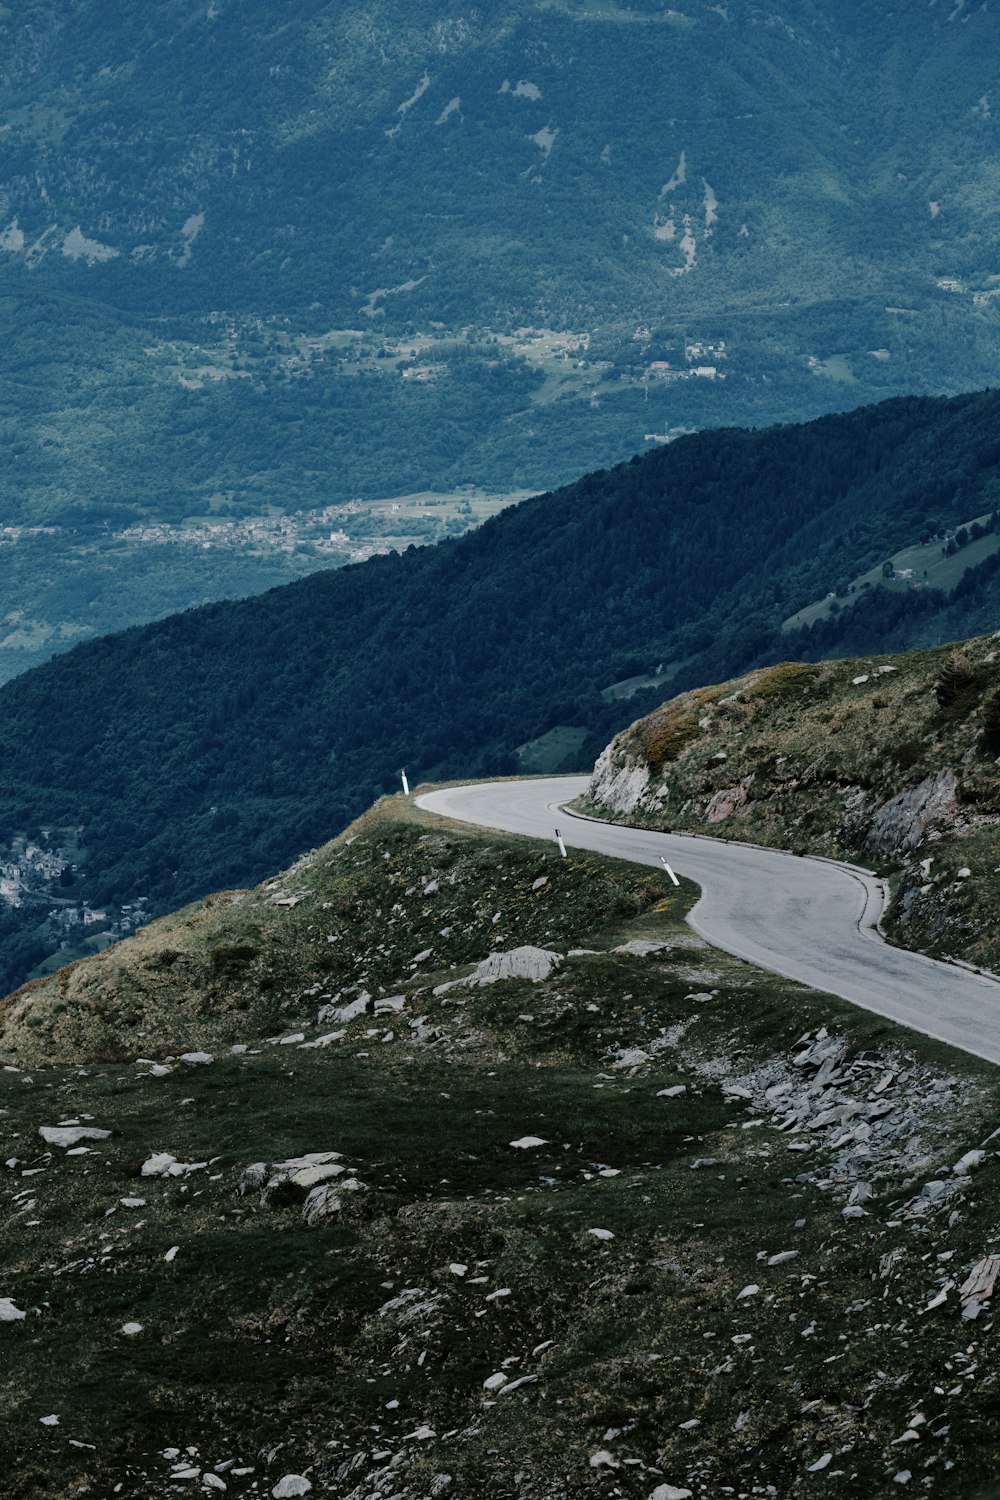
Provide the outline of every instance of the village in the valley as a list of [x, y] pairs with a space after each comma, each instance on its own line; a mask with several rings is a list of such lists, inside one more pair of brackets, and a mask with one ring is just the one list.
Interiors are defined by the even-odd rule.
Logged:
[[38, 922], [50, 924], [62, 938], [65, 948], [100, 948], [129, 934], [150, 920], [145, 897], [139, 896], [118, 908], [96, 908], [76, 894], [77, 868], [66, 848], [53, 843], [49, 831], [43, 831], [38, 842], [18, 834], [0, 847], [0, 909], [11, 908], [37, 912]]

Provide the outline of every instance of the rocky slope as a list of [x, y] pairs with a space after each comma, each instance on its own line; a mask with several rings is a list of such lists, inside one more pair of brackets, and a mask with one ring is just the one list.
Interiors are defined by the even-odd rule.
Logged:
[[259, 891], [230, 893], [158, 923], [112, 952], [9, 999], [0, 1019], [3, 1241], [0, 1257], [0, 1447], [6, 1494], [40, 1500], [87, 1492], [148, 1498], [182, 1494], [396, 1500], [499, 1494], [531, 1500], [739, 1495], [867, 1497], [907, 1483], [959, 1500], [989, 1484], [997, 1458], [993, 1292], [1000, 1167], [990, 1138], [1000, 1100], [995, 1069], [712, 951], [682, 923], [694, 889], [668, 889], [642, 868], [448, 827], [393, 801]]
[[657, 827], [697, 831], [869, 863], [890, 876], [894, 896], [885, 922], [890, 935], [905, 944], [997, 969], [1000, 963], [1000, 634], [937, 649], [819, 664], [787, 663], [679, 696], [617, 736], [598, 761], [586, 801], [591, 811]]

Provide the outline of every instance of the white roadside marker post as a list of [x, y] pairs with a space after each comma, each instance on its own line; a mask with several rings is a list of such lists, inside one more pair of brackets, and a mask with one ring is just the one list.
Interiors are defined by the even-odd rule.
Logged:
[[401, 774], [403, 791], [404, 795], [408, 796], [410, 791], [407, 776], [405, 770], [401, 770]]
[[560, 852], [562, 857], [567, 857], [567, 850], [559, 830], [556, 827], [555, 834], [559, 846]]
[[669, 864], [663, 856], [660, 856], [660, 861], [674, 885], [675, 886], [679, 886], [679, 881], [677, 877]]

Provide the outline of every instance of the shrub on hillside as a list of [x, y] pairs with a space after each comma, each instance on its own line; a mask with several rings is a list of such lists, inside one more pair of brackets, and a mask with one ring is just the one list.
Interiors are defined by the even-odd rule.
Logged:
[[965, 654], [955, 650], [950, 653], [941, 669], [935, 685], [935, 692], [938, 703], [942, 708], [950, 706], [974, 681], [974, 673], [968, 658]]
[[698, 726], [692, 715], [686, 711], [674, 712], [666, 719], [651, 723], [647, 721], [643, 747], [645, 758], [651, 770], [655, 772], [667, 763], [676, 760], [683, 749], [698, 733]]
[[940, 708], [939, 719], [942, 724], [955, 723], [965, 718], [975, 706], [984, 685], [983, 673], [974, 668], [965, 654], [956, 650], [950, 653], [941, 669], [935, 685], [935, 694]]
[[926, 748], [921, 740], [915, 739], [910, 739], [899, 742], [890, 752], [890, 757], [901, 770], [908, 770], [921, 764], [926, 755]]
[[986, 700], [983, 711], [983, 728], [982, 733], [984, 747], [992, 753], [1000, 752], [1000, 688], [995, 688]]
[[743, 692], [744, 699], [748, 701], [763, 699], [781, 699], [792, 696], [797, 691], [812, 683], [819, 676], [820, 668], [815, 664], [796, 662], [784, 662], [766, 670]]

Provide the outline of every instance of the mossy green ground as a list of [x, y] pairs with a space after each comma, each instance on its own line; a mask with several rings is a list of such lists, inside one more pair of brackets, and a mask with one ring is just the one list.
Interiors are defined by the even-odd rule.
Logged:
[[[901, 1205], [994, 1128], [1000, 1096], [996, 1070], [710, 950], [683, 925], [695, 888], [666, 889], [643, 869], [588, 855], [562, 860], [536, 843], [443, 826], [397, 802], [381, 806], [343, 839], [237, 904], [190, 908], [71, 975], [75, 990], [34, 989], [39, 1025], [9, 1019], [0, 1097], [7, 1159], [0, 1289], [27, 1317], [0, 1325], [0, 1493], [21, 1497], [192, 1494], [218, 1479], [231, 1495], [268, 1494], [282, 1474], [307, 1474], [316, 1493], [337, 1496], [647, 1496], [664, 1481], [701, 1495], [868, 1496], [896, 1492], [895, 1473], [944, 1496], [986, 1495], [1000, 1455], [992, 1318], [963, 1326], [955, 1298], [925, 1314], [941, 1265], [966, 1268], [1000, 1244], [1000, 1169], [992, 1154], [960, 1198], [960, 1217], [901, 1218]], [[724, 1092], [719, 1080], [787, 1068], [796, 1040], [824, 1026], [846, 1043], [848, 1057], [891, 1067], [896, 1109], [917, 1112], [905, 1170], [883, 1165], [865, 1218], [844, 1221], [845, 1188], [822, 1141], [798, 1152], [753, 1102]], [[248, 1163], [339, 1150], [365, 1184], [335, 1217], [308, 1228], [297, 1207], [266, 1206], [235, 1191]], [[547, 980], [433, 992], [497, 948], [541, 942], [568, 956]], [[315, 1018], [322, 997], [363, 979], [372, 996], [403, 996], [401, 1010], [358, 1016], [322, 1049], [281, 1038], [329, 1033]], [[37, 1129], [69, 1119], [113, 1131], [77, 1156], [44, 1144]], [[164, 1059], [168, 1042], [216, 1050], [213, 1064], [170, 1063], [161, 1077], [135, 1057]], [[177, 1178], [141, 1178], [141, 1164], [158, 1151], [205, 1166]], [[527, 1382], [506, 1395], [483, 1387], [496, 1372]], [[635, 937], [666, 944], [647, 955], [612, 950]], [[895, 1281], [879, 1279], [880, 1256], [898, 1247]], [[43, 1009], [72, 994], [86, 1018]], [[269, 904], [283, 893], [309, 892], [292, 908]], [[893, 1446], [921, 1410], [915, 1441]]]

